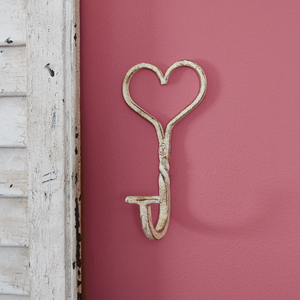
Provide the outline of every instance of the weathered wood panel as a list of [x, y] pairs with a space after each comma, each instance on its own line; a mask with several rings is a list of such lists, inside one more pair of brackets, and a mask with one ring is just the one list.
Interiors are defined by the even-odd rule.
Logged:
[[1, 15], [0, 22], [0, 46], [5, 46], [26, 45], [26, 0], [0, 0]]
[[28, 70], [28, 119], [29, 191], [28, 204], [30, 220], [30, 246], [31, 298], [36, 299], [51, 300], [49, 299], [65, 300], [68, 287], [66, 283], [66, 242], [65, 222], [66, 218], [65, 179], [65, 135], [64, 120], [65, 105], [64, 101], [65, 97], [64, 91], [65, 87], [64, 50], [64, 33], [65, 21], [63, 12], [65, 6], [64, 1], [29, 0], [28, 37], [27, 43], [29, 59]]
[[29, 277], [29, 257], [28, 248], [22, 247], [0, 247], [0, 293], [3, 294], [29, 295], [29, 286], [30, 282]]
[[26, 94], [26, 81], [27, 77], [26, 62], [26, 47], [22, 46], [20, 47], [0, 47], [0, 97], [2, 93], [4, 95], [7, 93], [11, 93]]
[[19, 295], [14, 295], [4, 294], [0, 294], [0, 300], [30, 300], [29, 296]]
[[29, 236], [28, 208], [27, 202], [27, 198], [0, 198], [0, 246], [28, 246]]
[[0, 147], [25, 147], [27, 143], [27, 108], [26, 97], [0, 97]]
[[0, 197], [27, 197], [28, 191], [28, 152], [26, 148], [0, 148]]
[[65, 62], [66, 73], [65, 80], [65, 131], [66, 135], [65, 138], [68, 142], [66, 144], [66, 177], [65, 185], [67, 210], [66, 217], [66, 269], [67, 281], [70, 286], [67, 290], [67, 299], [81, 299], [81, 207], [81, 183], [80, 160], [81, 154], [80, 147], [81, 143], [80, 124], [80, 17], [79, 13], [80, 1], [78, 0], [68, 1], [66, 7], [66, 13], [65, 17], [66, 21], [66, 35], [65, 56], [69, 58]]

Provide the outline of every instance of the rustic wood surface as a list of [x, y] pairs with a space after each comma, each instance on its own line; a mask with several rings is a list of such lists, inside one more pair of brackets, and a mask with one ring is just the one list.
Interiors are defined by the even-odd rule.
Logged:
[[26, 47], [22, 46], [18, 47], [0, 47], [0, 95], [2, 94], [3, 96], [9, 94], [22, 95], [26, 95], [26, 81], [27, 77], [26, 76], [27, 72], [26, 67]]
[[28, 215], [27, 198], [2, 198], [1, 196], [0, 201], [0, 246], [28, 246], [29, 242], [29, 236]]
[[26, 147], [27, 143], [27, 104], [26, 97], [0, 97], [0, 147]]
[[79, 299], [81, 294], [80, 285], [81, 252], [80, 245], [80, 131], [79, 25], [79, 1], [13, 0], [0, 0], [0, 176], [0, 299], [15, 300], [40, 299]]
[[1, 256], [0, 265], [1, 270], [0, 275], [0, 293], [6, 294], [29, 295], [29, 286], [30, 284], [29, 271], [28, 248], [22, 247], [0, 247], [0, 258]]
[[0, 46], [18, 46], [26, 44], [26, 8], [27, 0], [0, 0], [1, 13], [0, 14], [1, 18], [0, 19]]
[[80, 153], [79, 90], [79, 56], [78, 52], [79, 46], [79, 1], [64, 1], [28, 0], [28, 7], [27, 39], [28, 55], [28, 118], [29, 179], [29, 195], [28, 199], [30, 230], [30, 263], [31, 289], [30, 294], [32, 299], [73, 299], [80, 298], [80, 294], [77, 290], [80, 285], [80, 281], [77, 277], [80, 271], [80, 226], [79, 222], [80, 200], [80, 173], [79, 169]]
[[66, 171], [65, 177], [66, 207], [67, 212], [66, 217], [66, 275], [66, 279], [68, 286], [66, 299], [81, 299], [81, 201], [81, 141], [80, 118], [80, 0], [66, 2], [65, 26], [66, 30], [65, 57], [69, 58], [65, 60], [65, 70], [66, 74], [65, 79], [65, 131], [66, 151], [65, 155]]
[[0, 173], [0, 197], [27, 197], [28, 193], [28, 153], [26, 148], [0, 148], [0, 166], [1, 164]]
[[0, 232], [0, 299], [13, 300], [29, 300], [30, 281], [29, 272], [29, 255], [28, 251], [29, 239], [29, 229], [27, 199], [28, 191], [28, 152], [26, 148], [27, 144], [27, 120], [26, 87], [27, 74], [26, 51], [26, 0], [0, 0], [0, 119]]

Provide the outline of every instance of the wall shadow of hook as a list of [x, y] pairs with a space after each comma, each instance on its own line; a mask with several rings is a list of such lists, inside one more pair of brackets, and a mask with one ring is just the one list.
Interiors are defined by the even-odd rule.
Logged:
[[[128, 203], [134, 203], [140, 205], [140, 214], [143, 231], [148, 239], [153, 240], [159, 240], [165, 235], [169, 224], [170, 218], [171, 199], [170, 196], [170, 180], [169, 171], [170, 167], [169, 163], [171, 135], [174, 125], [178, 122], [197, 106], [203, 99], [205, 95], [207, 87], [207, 82], [205, 74], [201, 67], [197, 64], [191, 61], [185, 60], [181, 60], [170, 66], [164, 75], [156, 66], [148, 63], [141, 63], [134, 66], [128, 71], [124, 78], [122, 87], [123, 95], [125, 101], [129, 107], [152, 124], [155, 128], [159, 143], [159, 185], [159, 196], [129, 196], [124, 200]], [[166, 85], [170, 75], [175, 69], [182, 66], [191, 68], [198, 74], [201, 83], [199, 92], [196, 98], [167, 124], [165, 132], [163, 130], [161, 123], [154, 117], [135, 103], [132, 99], [129, 90], [129, 85], [132, 78], [135, 73], [142, 69], [148, 69], [154, 72], [159, 78], [161, 85]], [[151, 204], [156, 203], [160, 204], [160, 209], [158, 223], [154, 229], [151, 213]]]

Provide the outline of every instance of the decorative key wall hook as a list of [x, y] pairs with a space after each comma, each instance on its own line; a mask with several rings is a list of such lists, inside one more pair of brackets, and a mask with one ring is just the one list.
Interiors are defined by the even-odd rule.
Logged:
[[[158, 153], [159, 155], [159, 196], [129, 196], [124, 200], [128, 203], [134, 203], [140, 205], [140, 214], [143, 231], [148, 239], [155, 240], [161, 239], [166, 233], [170, 219], [170, 208], [171, 204], [170, 191], [169, 161], [170, 153], [170, 147], [171, 135], [174, 125], [178, 122], [197, 106], [203, 100], [207, 86], [207, 82], [205, 74], [201, 67], [197, 64], [191, 61], [183, 60], [175, 63], [169, 67], [165, 75], [154, 65], [147, 63], [141, 63], [134, 66], [128, 71], [124, 78], [122, 87], [124, 99], [128, 106], [141, 116], [151, 123], [155, 128], [157, 134], [159, 145]], [[201, 84], [199, 92], [196, 98], [184, 109], [171, 120], [168, 123], [164, 132], [161, 124], [158, 120], [135, 103], [130, 96], [129, 85], [132, 78], [135, 73], [142, 69], [148, 69], [156, 73], [160, 81], [161, 85], [166, 85], [170, 75], [175, 69], [182, 66], [189, 67], [193, 69], [198, 74]], [[151, 212], [151, 204], [158, 203], [160, 204], [160, 209], [158, 222], [155, 228], [152, 221]]]

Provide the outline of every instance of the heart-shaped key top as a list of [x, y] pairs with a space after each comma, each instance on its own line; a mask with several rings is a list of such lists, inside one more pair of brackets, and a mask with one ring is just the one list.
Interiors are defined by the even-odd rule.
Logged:
[[[140, 207], [140, 214], [143, 230], [147, 238], [153, 240], [159, 240], [165, 235], [170, 221], [170, 207], [171, 203], [170, 194], [170, 184], [169, 167], [170, 147], [171, 135], [174, 125], [178, 122], [197, 106], [203, 100], [207, 87], [207, 82], [205, 74], [202, 68], [197, 64], [191, 61], [183, 60], [175, 63], [169, 67], [165, 75], [154, 65], [147, 63], [141, 63], [136, 65], [129, 70], [125, 76], [122, 87], [124, 100], [130, 108], [147, 120], [155, 127], [159, 143], [159, 191], [159, 196], [129, 196], [124, 200], [129, 203], [137, 203]], [[170, 74], [177, 68], [182, 66], [191, 68], [198, 74], [200, 81], [200, 89], [196, 98], [167, 124], [165, 132], [163, 130], [161, 123], [154, 117], [135, 103], [131, 97], [129, 90], [129, 85], [132, 78], [135, 73], [142, 69], [148, 69], [156, 73], [160, 81], [161, 85], [167, 84]], [[151, 209], [150, 205], [154, 203], [160, 203], [160, 209], [158, 222], [155, 228], [154, 228], [151, 215]]]

